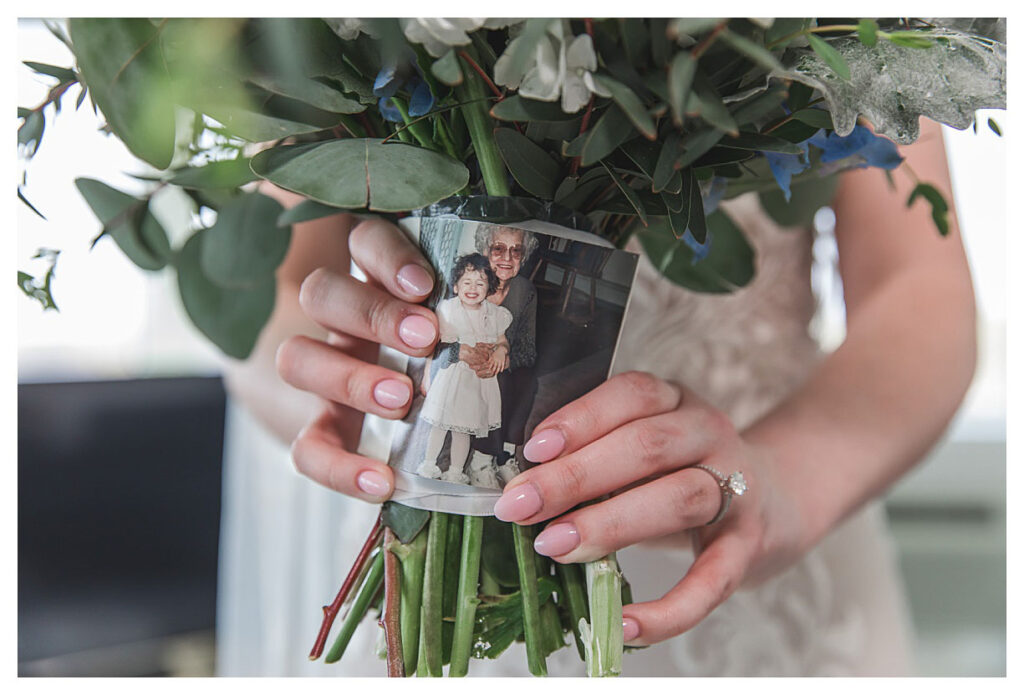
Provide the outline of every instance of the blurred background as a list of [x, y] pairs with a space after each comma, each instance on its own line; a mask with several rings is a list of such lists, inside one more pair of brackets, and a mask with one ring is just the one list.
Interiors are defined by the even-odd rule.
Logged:
[[[71, 97], [60, 117], [48, 121], [43, 145], [29, 166], [25, 195], [47, 218], [46, 222], [19, 203], [17, 268], [41, 276], [48, 263], [31, 258], [39, 248], [60, 249], [53, 294], [61, 312], [42, 311], [38, 303], [18, 293], [18, 439], [19, 453], [18, 662], [20, 675], [213, 675], [217, 548], [225, 397], [219, 374], [223, 358], [185, 318], [171, 274], [140, 272], [108, 238], [89, 248], [100, 226], [74, 187], [75, 176], [95, 177], [125, 191], [142, 191], [142, 184], [124, 173], [143, 170], [116, 139], [105, 137], [87, 101], [76, 113]], [[980, 112], [978, 132], [944, 130], [957, 207], [974, 276], [979, 312], [979, 363], [975, 381], [947, 435], [927, 459], [888, 494], [887, 503], [916, 627], [918, 670], [923, 675], [1006, 675], [1006, 432], [1005, 143], [985, 126], [988, 116], [1005, 126], [1005, 112]], [[816, 218], [814, 282], [823, 304], [812, 328], [826, 349], [842, 340], [842, 298], [834, 272], [833, 218], [826, 208]], [[71, 66], [70, 52], [37, 20], [18, 20], [18, 59]], [[33, 106], [43, 100], [50, 84], [18, 63], [18, 105]], [[170, 234], [187, 226], [172, 200], [157, 200], [154, 211]]]

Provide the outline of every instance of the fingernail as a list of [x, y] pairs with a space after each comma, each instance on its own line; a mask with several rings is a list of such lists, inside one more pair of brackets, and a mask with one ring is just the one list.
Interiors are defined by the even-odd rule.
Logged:
[[410, 315], [401, 321], [399, 328], [399, 333], [402, 340], [411, 347], [419, 349], [427, 347], [433, 343], [436, 333], [433, 324], [425, 318], [419, 315]]
[[639, 636], [640, 630], [638, 622], [634, 619], [626, 617], [628, 618], [623, 618], [622, 624], [623, 630], [623, 641], [628, 642], [635, 639]]
[[396, 278], [398, 283], [402, 289], [411, 294], [419, 296], [424, 295], [430, 292], [433, 286], [433, 279], [429, 273], [421, 266], [416, 264], [409, 264], [402, 267], [398, 272]]
[[369, 495], [380, 498], [387, 498], [390, 493], [390, 485], [387, 479], [381, 473], [372, 470], [368, 470], [360, 473], [357, 478], [357, 485], [360, 490]]
[[576, 548], [580, 542], [579, 532], [573, 523], [558, 523], [548, 527], [537, 536], [534, 542], [535, 552], [551, 557], [561, 556]]
[[509, 490], [506, 490], [495, 504], [494, 509], [495, 516], [500, 520], [508, 522], [516, 522], [527, 518], [541, 510], [542, 502], [539, 494], [533, 483], [523, 483]]
[[524, 447], [523, 454], [526, 459], [536, 463], [549, 461], [561, 453], [565, 446], [565, 439], [561, 432], [555, 429], [548, 429], [534, 434]]
[[409, 400], [411, 393], [410, 387], [405, 382], [393, 379], [388, 379], [378, 383], [373, 390], [373, 396], [375, 401], [383, 407], [391, 409], [403, 407]]

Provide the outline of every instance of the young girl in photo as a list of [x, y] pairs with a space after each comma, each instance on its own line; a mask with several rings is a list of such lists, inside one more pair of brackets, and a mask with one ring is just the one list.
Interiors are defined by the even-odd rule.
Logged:
[[[425, 457], [416, 472], [421, 476], [463, 484], [470, 483], [465, 469], [470, 447], [471, 436], [480, 437], [501, 426], [501, 396], [496, 376], [481, 378], [464, 362], [460, 361], [441, 369], [431, 381], [431, 361], [427, 360], [421, 389], [427, 395], [419, 417], [432, 426], [428, 439]], [[462, 255], [455, 262], [452, 272], [452, 288], [455, 296], [440, 302], [436, 310], [439, 322], [440, 342], [473, 346], [479, 343], [495, 344], [489, 360], [495, 375], [508, 367], [509, 348], [505, 333], [513, 319], [511, 312], [486, 300], [496, 290], [499, 282], [487, 258], [478, 253]], [[448, 470], [442, 473], [437, 464], [447, 431], [451, 432], [450, 463]], [[493, 487], [500, 487], [495, 478]]]

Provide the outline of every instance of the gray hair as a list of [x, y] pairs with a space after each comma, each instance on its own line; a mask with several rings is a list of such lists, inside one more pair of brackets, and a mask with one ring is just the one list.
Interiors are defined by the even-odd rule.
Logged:
[[478, 252], [488, 258], [495, 233], [502, 230], [516, 231], [522, 234], [523, 242], [523, 256], [521, 262], [525, 263], [537, 248], [539, 244], [533, 233], [516, 227], [511, 227], [486, 223], [480, 223], [477, 228], [475, 234], [475, 245]]

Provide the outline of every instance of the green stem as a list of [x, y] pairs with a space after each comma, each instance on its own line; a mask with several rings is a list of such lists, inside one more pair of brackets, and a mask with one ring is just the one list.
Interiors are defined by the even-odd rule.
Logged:
[[439, 512], [432, 512], [428, 530], [420, 625], [420, 639], [417, 675], [439, 677], [443, 676], [442, 663], [443, 577], [447, 531], [450, 515]]
[[517, 562], [523, 608], [524, 635], [526, 645], [528, 665], [531, 674], [535, 676], [547, 676], [545, 659], [542, 649], [542, 636], [537, 589], [537, 579], [530, 528], [513, 524], [514, 543]]
[[488, 194], [494, 196], [509, 196], [510, 190], [507, 181], [505, 167], [493, 136], [493, 122], [486, 108], [486, 101], [480, 101], [487, 98], [482, 79], [473, 70], [466, 70], [463, 84], [456, 88], [460, 101], [468, 102], [462, 110], [476, 154], [485, 188]]
[[481, 571], [480, 593], [485, 596], [498, 596], [501, 592], [501, 588], [496, 578], [484, 567]]
[[619, 676], [621, 672], [623, 647], [621, 578], [618, 571], [617, 562], [614, 553], [600, 560], [586, 564], [586, 573], [590, 612], [589, 635], [585, 635], [585, 644], [587, 648], [587, 673], [589, 677]]
[[391, 97], [391, 102], [399, 111], [406, 126], [422, 147], [435, 151], [440, 151], [440, 149], [434, 142], [424, 123], [420, 121], [413, 121], [409, 115], [408, 110], [404, 102], [399, 97]]
[[345, 618], [340, 631], [334, 643], [325, 658], [325, 663], [334, 663], [340, 659], [357, 627], [367, 611], [383, 580], [384, 554], [379, 551], [374, 557], [365, 581]]
[[462, 531], [463, 525], [456, 516], [448, 522], [445, 556], [445, 565], [443, 581], [442, 614], [442, 662], [447, 665], [450, 661], [454, 632], [454, 619], [458, 602], [461, 561]]
[[478, 580], [480, 573], [480, 564], [483, 529], [483, 517], [467, 516], [463, 518], [461, 558], [455, 619], [455, 626], [449, 672], [449, 677], [459, 677], [467, 675], [473, 640], [476, 608], [480, 601], [477, 594]]
[[560, 582], [561, 594], [564, 598], [563, 605], [567, 608], [577, 648], [581, 659], [585, 660], [586, 656], [583, 642], [579, 627], [580, 619], [589, 620], [586, 592], [581, 574], [581, 567], [577, 564], [562, 564], [558, 563], [555, 568]]
[[356, 138], [366, 138], [367, 134], [366, 130], [354, 116], [342, 114], [339, 119], [342, 125]]
[[427, 531], [421, 531], [409, 544], [396, 544], [393, 550], [400, 560], [402, 572], [401, 582], [400, 627], [405, 675], [410, 676], [416, 671], [419, 644], [421, 606], [425, 569], [427, 538]]

